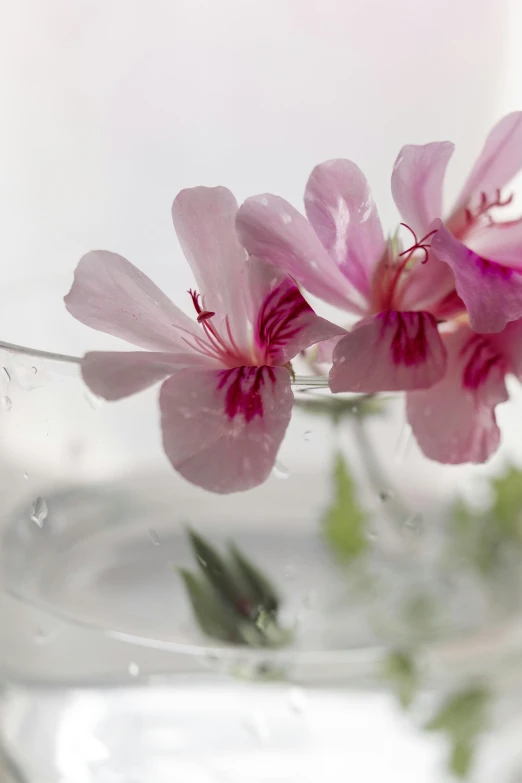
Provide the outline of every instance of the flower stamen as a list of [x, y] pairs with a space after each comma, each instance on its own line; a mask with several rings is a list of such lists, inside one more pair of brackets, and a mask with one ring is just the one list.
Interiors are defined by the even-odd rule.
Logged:
[[[431, 244], [427, 240], [437, 232], [437, 229], [431, 231], [419, 240], [417, 238], [415, 231], [408, 225], [404, 223], [399, 224], [409, 230], [412, 235], [414, 240], [414, 244], [406, 250], [400, 253], [398, 257], [407, 256], [406, 263], [408, 262], [415, 251], [420, 250], [424, 251], [424, 258], [421, 263], [424, 264], [428, 261], [429, 253], [429, 249], [431, 248]], [[401, 267], [401, 271], [404, 266], [405, 264]]]

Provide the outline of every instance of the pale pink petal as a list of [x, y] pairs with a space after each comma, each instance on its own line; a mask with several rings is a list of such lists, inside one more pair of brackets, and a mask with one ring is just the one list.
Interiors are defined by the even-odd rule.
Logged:
[[388, 311], [363, 320], [346, 336], [339, 341], [333, 353], [333, 364], [329, 378], [329, 385], [333, 392], [347, 391], [369, 393], [425, 388], [437, 382], [445, 372], [446, 362], [446, 352], [438, 332], [436, 322], [431, 314], [424, 312], [410, 312]]
[[91, 391], [107, 400], [117, 400], [141, 391], [171, 375], [177, 369], [198, 367], [216, 367], [216, 362], [197, 353], [117, 352], [88, 352], [81, 363], [82, 377]]
[[366, 300], [370, 297], [372, 272], [385, 251], [385, 241], [379, 216], [367, 181], [360, 169], [352, 161], [339, 159], [326, 162], [315, 167], [307, 183], [305, 194], [305, 206], [307, 216], [327, 251], [345, 276]]
[[251, 255], [268, 262], [291, 276], [312, 294], [335, 306], [361, 314], [365, 308], [365, 301], [353, 287], [328, 254], [310, 223], [299, 212], [283, 199], [273, 195], [267, 194], [247, 199], [239, 210], [236, 223], [241, 242]]
[[448, 354], [448, 367], [444, 377], [439, 383], [427, 390], [411, 392], [407, 394], [407, 417], [420, 447], [426, 456], [443, 463], [457, 464], [469, 462], [478, 463], [486, 461], [499, 445], [500, 435], [495, 416], [495, 405], [508, 399], [504, 378], [505, 362], [494, 343], [495, 337], [476, 335], [466, 326], [444, 337]]
[[437, 257], [451, 267], [455, 278], [455, 286], [458, 294], [464, 303], [468, 312], [471, 327], [477, 332], [485, 333], [500, 332], [507, 323], [522, 317], [522, 270], [519, 271], [490, 259], [483, 258], [465, 246], [450, 233], [441, 223], [438, 231], [432, 239], [432, 248]]
[[174, 468], [189, 481], [212, 492], [227, 493], [249, 489], [263, 482], [272, 470], [278, 450], [290, 420], [293, 401], [289, 371], [282, 367], [240, 367], [225, 371], [188, 370], [176, 373], [163, 384], [160, 397], [164, 449]]
[[522, 380], [522, 319], [508, 323], [502, 332], [488, 336], [490, 340], [497, 350], [504, 355], [506, 362], [506, 371], [513, 374], [520, 380]]
[[393, 198], [404, 222], [416, 232], [419, 240], [427, 233], [433, 220], [442, 217], [442, 187], [447, 165], [454, 151], [454, 144], [447, 142], [435, 142], [424, 145], [407, 145], [402, 148], [394, 164], [391, 182]]
[[235, 224], [237, 204], [233, 194], [224, 187], [196, 187], [183, 190], [176, 196], [172, 208], [174, 226], [183, 252], [193, 271], [206, 310], [213, 311], [221, 318], [227, 316], [235, 339], [245, 348], [247, 322], [245, 309], [244, 288], [244, 278], [246, 254], [238, 239]]
[[304, 298], [299, 289], [290, 277], [266, 262], [251, 257], [248, 263], [250, 294], [254, 315], [252, 319], [254, 326], [254, 343], [260, 364], [280, 365], [292, 360], [297, 354], [311, 345], [333, 337], [345, 334], [346, 330], [318, 316]]
[[184, 340], [189, 334], [198, 333], [199, 327], [170, 301], [166, 295], [144, 274], [127, 260], [118, 254], [106, 251], [93, 251], [84, 256], [80, 261], [74, 273], [74, 281], [70, 291], [64, 298], [67, 310], [78, 320], [92, 328], [112, 335], [144, 348], [155, 350], [189, 350]]
[[431, 249], [426, 263], [417, 263], [409, 273], [404, 276], [404, 282], [400, 294], [400, 307], [406, 310], [426, 310], [441, 319], [445, 319], [463, 311], [465, 307], [455, 293], [455, 279], [451, 268], [437, 257]]
[[513, 220], [515, 221], [500, 222], [474, 229], [466, 237], [466, 245], [483, 257], [494, 258], [498, 261], [518, 269], [522, 269], [522, 220]]
[[315, 359], [316, 363], [332, 365], [333, 360], [333, 352], [337, 344], [341, 338], [337, 336], [328, 340], [323, 341], [317, 344], [316, 348]]
[[522, 167], [522, 112], [513, 112], [505, 117], [496, 124], [490, 133], [482, 150], [458, 198], [456, 207], [464, 206], [472, 197], [484, 192], [488, 194], [494, 193], [496, 189], [502, 189], [509, 183]]

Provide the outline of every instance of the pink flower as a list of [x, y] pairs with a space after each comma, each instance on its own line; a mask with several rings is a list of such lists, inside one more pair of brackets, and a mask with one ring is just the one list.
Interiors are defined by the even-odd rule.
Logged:
[[522, 320], [508, 324], [502, 332], [491, 334], [478, 334], [465, 324], [444, 335], [448, 358], [447, 372], [441, 381], [427, 390], [411, 392], [407, 396], [407, 416], [421, 449], [429, 458], [445, 463], [483, 462], [497, 449], [500, 439], [500, 433], [495, 416], [495, 405], [509, 399], [504, 378], [510, 372], [522, 380]]
[[357, 166], [348, 160], [332, 160], [317, 166], [309, 178], [305, 193], [305, 209], [308, 220], [282, 198], [267, 194], [248, 199], [239, 210], [237, 223], [240, 239], [250, 254], [264, 259], [290, 274], [310, 292], [331, 304], [357, 315], [360, 319], [350, 333], [339, 340], [333, 350], [333, 364], [330, 374], [330, 386], [333, 391], [375, 392], [426, 388], [441, 380], [446, 368], [446, 350], [438, 333], [437, 322], [461, 311], [464, 307], [456, 294], [453, 274], [443, 263], [435, 277], [426, 261], [431, 234], [424, 230], [412, 239], [412, 247], [401, 253], [394, 242], [386, 241], [367, 181]]
[[173, 202], [172, 214], [179, 241], [196, 278], [200, 293], [190, 292], [196, 315], [194, 321], [182, 312], [146, 276], [123, 257], [106, 251], [93, 251], [82, 258], [76, 270], [73, 285], [65, 300], [68, 311], [85, 325], [131, 342], [147, 351], [87, 353], [82, 363], [82, 375], [90, 390], [108, 400], [119, 400], [161, 381], [160, 406], [164, 449], [174, 468], [188, 480], [210, 491], [225, 493], [247, 489], [264, 482], [271, 470], [291, 416], [293, 400], [289, 362], [298, 352], [319, 341], [338, 335], [345, 331], [315, 315], [291, 279], [262, 260], [248, 259], [235, 233], [236, 201], [228, 189], [199, 187], [182, 191]]
[[434, 228], [439, 229], [432, 239], [430, 258], [427, 266], [431, 266], [431, 277], [437, 276], [444, 263], [453, 271], [457, 292], [467, 309], [471, 326], [475, 331], [483, 333], [501, 332], [506, 324], [522, 317], [522, 219], [496, 222], [497, 215], [512, 201], [512, 196], [503, 197], [502, 190], [522, 167], [522, 112], [515, 112], [502, 119], [492, 130], [445, 224], [433, 221], [442, 217], [442, 188], [445, 170], [454, 148], [449, 142], [433, 143], [422, 146], [408, 145], [402, 149], [395, 164], [392, 179], [393, 196], [404, 220], [420, 235]]

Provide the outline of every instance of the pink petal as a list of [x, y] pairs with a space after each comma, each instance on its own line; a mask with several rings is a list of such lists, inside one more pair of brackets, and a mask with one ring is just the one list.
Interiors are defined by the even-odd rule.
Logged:
[[318, 343], [315, 357], [315, 361], [318, 363], [331, 365], [333, 361], [333, 353], [337, 344], [341, 338], [339, 336]]
[[90, 352], [85, 355], [81, 365], [83, 379], [92, 392], [107, 400], [117, 400], [134, 394], [162, 380], [177, 370], [188, 367], [215, 366], [214, 362], [198, 354], [142, 352]]
[[438, 318], [445, 319], [463, 311], [465, 307], [456, 295], [454, 274], [448, 265], [438, 259], [434, 252], [430, 251], [427, 263], [417, 263], [410, 272], [401, 291], [400, 300], [401, 309], [410, 310], [425, 310], [430, 312]]
[[244, 281], [246, 254], [238, 239], [235, 226], [237, 203], [232, 193], [224, 187], [196, 187], [181, 191], [175, 198], [172, 208], [174, 226], [183, 252], [192, 269], [206, 309], [217, 313], [218, 317], [228, 316], [234, 339], [245, 348], [247, 322], [244, 293]]
[[499, 445], [500, 433], [496, 421], [494, 408], [496, 404], [506, 401], [508, 397], [504, 379], [504, 359], [490, 338], [475, 334], [465, 326], [456, 332], [445, 336], [445, 343], [448, 353], [448, 365], [446, 375], [439, 383], [427, 390], [411, 392], [407, 394], [407, 417], [420, 447], [427, 457], [443, 463], [457, 464], [467, 462], [480, 463], [486, 461]]
[[293, 400], [288, 369], [281, 367], [240, 367], [224, 371], [189, 370], [176, 373], [162, 385], [160, 397], [164, 449], [174, 468], [187, 480], [210, 491], [224, 493], [246, 490], [263, 482], [272, 470], [278, 450], [290, 420]]
[[505, 187], [513, 178], [522, 166], [522, 112], [514, 112], [505, 117], [492, 129], [480, 154], [457, 200], [457, 206], [464, 206], [472, 196], [484, 192], [488, 194]]
[[497, 261], [522, 270], [522, 220], [515, 220], [506, 222], [501, 222], [474, 229], [466, 237], [466, 244], [477, 253], [486, 258], [495, 258]]
[[439, 335], [436, 322], [431, 314], [424, 312], [410, 312], [388, 311], [363, 320], [345, 337], [339, 341], [333, 353], [333, 366], [330, 372], [329, 385], [333, 392], [348, 391], [370, 393], [425, 388], [437, 382], [445, 372], [446, 362], [446, 352]]
[[471, 326], [477, 332], [485, 333], [500, 332], [507, 323], [522, 317], [522, 272], [492, 260], [483, 258], [465, 246], [450, 233], [441, 223], [439, 229], [432, 239], [432, 249], [438, 258], [450, 266], [454, 273], [456, 290], [467, 309]]
[[339, 159], [326, 162], [315, 167], [307, 183], [305, 194], [306, 214], [325, 248], [345, 276], [366, 299], [370, 297], [372, 271], [385, 251], [385, 241], [378, 213], [367, 181], [359, 168], [352, 161]]
[[329, 256], [310, 223], [284, 199], [268, 194], [248, 198], [239, 209], [236, 223], [241, 242], [251, 255], [269, 262], [279, 269], [295, 278], [297, 282], [313, 294], [335, 306], [358, 313], [363, 312], [366, 305], [363, 299]]
[[260, 364], [281, 365], [291, 360], [301, 351], [316, 343], [345, 334], [346, 330], [318, 316], [304, 298], [292, 279], [266, 262], [252, 258], [248, 261], [250, 293], [254, 315], [254, 340]]
[[80, 261], [74, 273], [74, 281], [70, 291], [64, 298], [67, 310], [78, 320], [92, 328], [112, 335], [144, 348], [168, 351], [174, 349], [189, 351], [183, 338], [197, 332], [197, 325], [175, 306], [149, 278], [122, 256], [108, 251], [93, 251], [84, 256]]
[[404, 222], [416, 232], [419, 240], [428, 233], [432, 220], [442, 217], [442, 187], [447, 166], [454, 150], [454, 144], [447, 142], [435, 142], [424, 145], [407, 145], [402, 148], [394, 164], [391, 182], [393, 198]]
[[520, 380], [522, 380], [522, 319], [508, 323], [502, 332], [488, 336], [497, 350], [504, 355], [506, 362], [506, 371], [514, 374]]

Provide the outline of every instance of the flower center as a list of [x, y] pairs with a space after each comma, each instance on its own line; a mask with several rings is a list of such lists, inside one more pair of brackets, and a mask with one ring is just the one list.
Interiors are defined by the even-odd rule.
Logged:
[[216, 312], [203, 309], [200, 303], [200, 296], [196, 291], [188, 290], [197, 314], [197, 322], [202, 325], [204, 332], [204, 337], [200, 338], [192, 335], [188, 338], [184, 338], [186, 343], [197, 352], [231, 366], [236, 366], [245, 362], [242, 353], [234, 339], [231, 331], [228, 314], [225, 318], [224, 325], [227, 337], [224, 337], [212, 322]]
[[407, 224], [401, 223], [411, 234], [414, 241], [410, 247], [396, 255], [392, 242], [389, 242], [382, 260], [380, 261], [374, 277], [375, 283], [372, 298], [374, 312], [396, 309], [400, 309], [400, 300], [401, 287], [411, 271], [412, 264], [416, 264], [419, 259], [414, 256], [420, 252], [423, 253], [422, 264], [427, 263], [431, 246], [429, 239], [435, 234], [436, 230], [431, 231], [419, 240], [414, 230]]
[[234, 419], [237, 415], [242, 415], [247, 423], [258, 416], [263, 417], [263, 403], [262, 390], [267, 379], [274, 385], [276, 378], [273, 368], [268, 366], [256, 367], [241, 366], [227, 370], [221, 372], [217, 389], [225, 391], [225, 412], [229, 419]]

